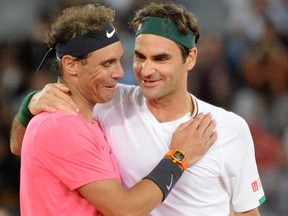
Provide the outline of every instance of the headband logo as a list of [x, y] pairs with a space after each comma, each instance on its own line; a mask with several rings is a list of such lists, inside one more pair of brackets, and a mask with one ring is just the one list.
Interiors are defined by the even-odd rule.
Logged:
[[140, 23], [138, 27], [137, 31], [141, 29], [142, 27], [142, 23]]
[[107, 38], [111, 38], [114, 34], [116, 30], [115, 31], [115, 27], [112, 31], [113, 32], [108, 32], [108, 31], [107, 29], [106, 34]]

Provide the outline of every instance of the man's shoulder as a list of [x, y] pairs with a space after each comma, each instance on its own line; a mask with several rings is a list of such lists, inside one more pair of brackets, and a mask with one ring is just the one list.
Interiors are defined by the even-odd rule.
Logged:
[[77, 116], [70, 113], [66, 112], [62, 110], [57, 110], [54, 112], [42, 112], [33, 117], [31, 121], [33, 120], [34, 121], [48, 121], [52, 119], [58, 119], [56, 120], [60, 119], [61, 120], [62, 118], [67, 119], [72, 119], [76, 117]]
[[66, 126], [77, 125], [79, 129], [81, 124], [78, 123], [84, 122], [80, 116], [81, 115], [74, 115], [70, 113], [61, 110], [57, 110], [53, 113], [43, 112], [37, 115], [31, 120], [29, 124], [30, 128], [33, 128], [39, 130], [45, 130], [49, 131], [53, 128], [59, 130], [63, 128], [74, 128], [72, 127], [64, 127]]
[[234, 126], [233, 125], [238, 127], [240, 126], [247, 127], [247, 123], [246, 122], [242, 117], [237, 114], [233, 112], [223, 108], [206, 102], [199, 99], [197, 99], [197, 103], [199, 108], [199, 112], [207, 113], [210, 112], [218, 123], [218, 124], [222, 125], [223, 124], [229, 124], [230, 126]]

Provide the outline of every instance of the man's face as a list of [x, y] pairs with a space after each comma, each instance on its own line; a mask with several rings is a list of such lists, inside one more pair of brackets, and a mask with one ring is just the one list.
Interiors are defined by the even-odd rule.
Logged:
[[86, 97], [87, 101], [93, 104], [98, 103], [103, 103], [109, 101], [113, 98], [117, 83], [118, 83], [118, 79], [124, 77], [124, 72], [120, 60], [123, 55], [123, 49], [120, 41], [112, 44], [101, 49], [97, 50], [93, 52], [88, 55], [86, 64], [82, 64], [78, 79], [79, 79], [79, 87], [82, 95]]
[[175, 42], [166, 38], [159, 36], [151, 34], [142, 34], [137, 36], [135, 42], [134, 62], [133, 65], [134, 73], [140, 87], [143, 95], [148, 99], [160, 99], [168, 95], [174, 95], [178, 92], [183, 91], [183, 89], [187, 90], [187, 83], [188, 67], [187, 60], [184, 64], [182, 58], [180, 49]]

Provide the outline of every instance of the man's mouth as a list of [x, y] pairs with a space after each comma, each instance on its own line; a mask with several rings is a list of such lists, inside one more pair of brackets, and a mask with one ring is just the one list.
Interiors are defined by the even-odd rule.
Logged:
[[115, 89], [117, 85], [118, 84], [113, 84], [109, 85], [105, 85], [106, 88]]
[[155, 87], [157, 84], [158, 86], [159, 80], [142, 80], [142, 85], [145, 87]]

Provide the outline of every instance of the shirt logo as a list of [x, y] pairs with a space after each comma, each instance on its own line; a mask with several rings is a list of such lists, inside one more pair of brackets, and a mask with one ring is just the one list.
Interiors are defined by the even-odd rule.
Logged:
[[258, 179], [252, 182], [251, 184], [253, 192], [255, 192], [261, 188], [262, 186], [261, 181], [259, 176]]
[[166, 185], [167, 190], [169, 191], [170, 190], [173, 183], [173, 174], [171, 174], [171, 178], [170, 183], [169, 185]]
[[255, 182], [251, 182], [253, 183], [251, 184], [253, 192], [256, 192], [258, 190], [258, 186], [257, 181], [253, 181]]
[[112, 32], [110, 32], [106, 31], [106, 34], [107, 38], [111, 38], [114, 34], [116, 30], [114, 29], [113, 28]]

